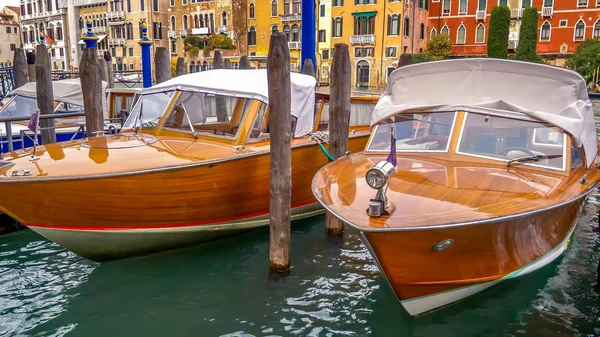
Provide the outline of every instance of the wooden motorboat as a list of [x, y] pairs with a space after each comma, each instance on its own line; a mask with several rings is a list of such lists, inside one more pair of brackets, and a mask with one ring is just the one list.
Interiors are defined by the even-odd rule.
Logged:
[[[466, 59], [417, 64], [398, 69], [391, 74], [387, 88], [374, 109], [371, 136], [365, 151], [336, 160], [319, 170], [312, 183], [314, 194], [323, 206], [350, 226], [356, 229], [407, 312], [412, 315], [423, 314], [479, 292], [502, 281], [527, 274], [546, 265], [558, 257], [567, 247], [586, 197], [598, 183], [600, 176], [596, 158], [598, 143], [592, 108], [583, 78], [573, 71], [544, 65], [492, 59]], [[434, 96], [428, 90], [435, 81], [437, 88]]]
[[[36, 154], [39, 159], [31, 161], [31, 148], [5, 157], [0, 172], [0, 209], [47, 238], [86, 258], [101, 261], [148, 253], [196, 243], [254, 228], [268, 225], [269, 201], [269, 114], [266, 70], [212, 70], [178, 77], [142, 91], [120, 134], [48, 145], [39, 149]], [[323, 213], [322, 208], [312, 194], [310, 183], [317, 170], [329, 161], [317, 143], [327, 140], [321, 121], [327, 121], [327, 95], [321, 94], [315, 106], [315, 80], [311, 76], [292, 73], [292, 130], [292, 218], [297, 219]], [[349, 151], [361, 151], [368, 140], [370, 114], [375, 104], [358, 98], [353, 113], [363, 113], [362, 117], [354, 116], [350, 128]]]

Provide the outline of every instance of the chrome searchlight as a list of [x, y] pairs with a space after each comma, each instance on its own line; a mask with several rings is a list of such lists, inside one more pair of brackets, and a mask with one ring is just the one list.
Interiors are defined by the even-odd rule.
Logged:
[[388, 179], [395, 170], [395, 166], [391, 163], [387, 161], [381, 161], [372, 168], [368, 170], [365, 177], [368, 185], [372, 188], [377, 190], [377, 193], [374, 199], [370, 199], [369, 204], [368, 215], [372, 217], [378, 217], [386, 213], [385, 209], [390, 207], [390, 205], [385, 194], [388, 184]]

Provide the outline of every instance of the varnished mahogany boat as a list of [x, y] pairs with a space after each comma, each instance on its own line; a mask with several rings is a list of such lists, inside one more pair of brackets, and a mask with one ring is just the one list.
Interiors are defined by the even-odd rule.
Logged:
[[[153, 252], [200, 242], [268, 224], [269, 198], [269, 114], [266, 70], [213, 70], [181, 76], [142, 91], [120, 134], [48, 145], [39, 149], [34, 160], [30, 149], [4, 156], [0, 172], [0, 209], [47, 238], [80, 255], [93, 260], [102, 261]], [[311, 193], [310, 183], [317, 170], [328, 161], [315, 140], [324, 140], [326, 133], [316, 133], [327, 128], [328, 112], [327, 95], [319, 95], [315, 106], [315, 79], [306, 75], [292, 74], [292, 218], [296, 219], [322, 213], [322, 209]], [[368, 121], [376, 101], [357, 97], [354, 101], [350, 130], [349, 150], [360, 151], [366, 143], [369, 133]]]
[[[357, 230], [404, 307], [412, 315], [419, 315], [479, 292], [502, 281], [529, 273], [546, 265], [558, 257], [567, 247], [586, 197], [598, 183], [600, 177], [596, 162], [598, 144], [592, 108], [583, 78], [573, 71], [544, 65], [492, 59], [465, 59], [419, 64], [400, 68], [391, 74], [387, 88], [374, 109], [372, 121], [372, 133], [364, 152], [334, 161], [317, 172], [312, 184], [314, 195], [328, 210]], [[432, 82], [437, 90], [431, 93]]]

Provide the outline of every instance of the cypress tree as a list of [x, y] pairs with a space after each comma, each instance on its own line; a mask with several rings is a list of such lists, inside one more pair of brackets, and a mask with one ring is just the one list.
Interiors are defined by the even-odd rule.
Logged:
[[538, 62], [538, 57], [536, 53], [538, 26], [538, 12], [536, 7], [527, 7], [524, 11], [519, 33], [519, 42], [516, 53], [516, 59], [519, 60], [533, 62]]
[[508, 40], [510, 24], [510, 9], [506, 6], [497, 6], [492, 9], [488, 32], [488, 41], [487, 45], [488, 53], [488, 57], [505, 59], [508, 58]]

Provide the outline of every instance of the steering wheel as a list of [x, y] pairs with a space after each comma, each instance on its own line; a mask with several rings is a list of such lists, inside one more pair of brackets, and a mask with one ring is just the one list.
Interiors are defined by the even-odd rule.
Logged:
[[505, 155], [509, 153], [507, 152], [514, 151], [520, 151], [525, 153], [530, 156], [534, 156], [536, 154], [531, 151], [525, 148], [517, 147], [507, 147], [499, 152], [498, 154], [503, 155]]

